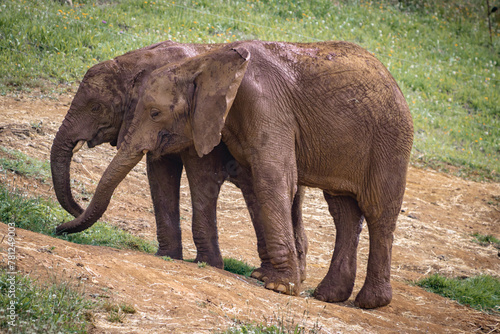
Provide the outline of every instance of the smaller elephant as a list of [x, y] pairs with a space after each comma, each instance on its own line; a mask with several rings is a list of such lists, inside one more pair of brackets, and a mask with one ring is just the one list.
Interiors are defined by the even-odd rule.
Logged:
[[[167, 41], [146, 47], [98, 64], [89, 69], [84, 77], [53, 143], [51, 151], [51, 169], [55, 192], [60, 204], [76, 218], [84, 211], [73, 197], [70, 185], [70, 163], [73, 155], [86, 143], [91, 148], [106, 142], [119, 147], [130, 123], [133, 118], [139, 90], [150, 73], [157, 68], [219, 47], [219, 45], [180, 44]], [[257, 278], [262, 279], [266, 277], [268, 270], [272, 266], [268, 256], [258, 215], [259, 209], [245, 170], [239, 166], [227, 149], [224, 143], [220, 143], [210, 154], [200, 158], [192, 147], [176, 153], [158, 156], [147, 155], [147, 172], [155, 213], [159, 246], [157, 255], [183, 259], [182, 250], [179, 205], [180, 180], [183, 168], [185, 168], [190, 186], [193, 210], [192, 230], [197, 252], [195, 261], [222, 268], [223, 261], [219, 246], [216, 219], [216, 203], [222, 183], [228, 178], [242, 190], [250, 212], [258, 240], [258, 251], [262, 262], [261, 267], [252, 274]], [[307, 241], [302, 224], [301, 205], [303, 190], [295, 197], [294, 216], [297, 245], [297, 252], [301, 254], [302, 279], [305, 279], [305, 259], [307, 251]], [[58, 232], [75, 233], [90, 227], [86, 227], [59, 229]]]
[[252, 41], [242, 41], [229, 44], [154, 70], [143, 86], [132, 121], [118, 151], [101, 178], [92, 201], [81, 216], [58, 227], [58, 231], [84, 229], [104, 213], [115, 188], [146, 153], [156, 157], [179, 152], [193, 146], [200, 157], [211, 153], [222, 141], [243, 169], [249, 170], [250, 183], [257, 203], [258, 217], [271, 267], [266, 274], [265, 287], [278, 292], [299, 294], [301, 278], [293, 222], [293, 204], [299, 186], [309, 186], [322, 189], [336, 228], [335, 246], [328, 272], [313, 294], [319, 300], [333, 302], [346, 301], [352, 293], [356, 276], [357, 247], [363, 219], [367, 222], [370, 243], [366, 279], [354, 302], [361, 308], [374, 308], [389, 304], [392, 298], [390, 278], [393, 235], [403, 199], [408, 165], [413, 139], [413, 125], [411, 115], [403, 94], [391, 74], [371, 53], [352, 43], [337, 41], [310, 43], [295, 43]]

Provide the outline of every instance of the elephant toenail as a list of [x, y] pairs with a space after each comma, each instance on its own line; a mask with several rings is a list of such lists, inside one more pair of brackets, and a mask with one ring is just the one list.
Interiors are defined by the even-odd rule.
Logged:
[[253, 278], [259, 279], [262, 275], [262, 273], [254, 271], [251, 275]]
[[265, 286], [267, 289], [274, 290], [275, 285], [274, 283], [270, 283]]
[[276, 291], [283, 293], [286, 292], [286, 287], [282, 284], [281, 284], [277, 287]]

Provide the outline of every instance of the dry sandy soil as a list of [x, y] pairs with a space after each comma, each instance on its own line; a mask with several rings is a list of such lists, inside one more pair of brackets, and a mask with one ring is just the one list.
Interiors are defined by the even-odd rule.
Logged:
[[[466, 277], [479, 274], [500, 275], [500, 251], [492, 246], [482, 246], [471, 241], [474, 232], [500, 237], [500, 183], [477, 183], [428, 170], [410, 168], [405, 199], [395, 235], [392, 266], [394, 297], [391, 305], [373, 310], [364, 310], [354, 307], [353, 299], [364, 281], [368, 251], [368, 234], [365, 226], [362, 234], [358, 254], [358, 273], [354, 294], [347, 302], [334, 304], [320, 302], [310, 297], [310, 292], [326, 274], [333, 249], [335, 229], [320, 190], [308, 189], [304, 209], [304, 217], [309, 243], [307, 278], [302, 287], [304, 292], [298, 297], [285, 296], [267, 290], [255, 281], [210, 267], [200, 268], [195, 264], [181, 261], [168, 262], [154, 256], [132, 251], [74, 244], [21, 229], [17, 230], [18, 269], [42, 280], [66, 280], [82, 282], [89, 298], [107, 298], [113, 302], [132, 304], [137, 312], [124, 318], [123, 324], [109, 322], [104, 311], [95, 314], [93, 333], [209, 333], [227, 328], [239, 322], [250, 322], [275, 324], [279, 321], [293, 321], [310, 329], [315, 328], [321, 333], [485, 333], [500, 332], [500, 317], [479, 312], [413, 286], [409, 282], [437, 272], [445, 275]], [[21, 151], [42, 160], [48, 160], [52, 140], [67, 111], [72, 95], [51, 99], [41, 99], [28, 96], [0, 97], [0, 146]], [[108, 222], [143, 238], [155, 240], [155, 224], [144, 165], [142, 161], [119, 186], [103, 219]], [[218, 206], [220, 245], [224, 256], [239, 259], [255, 266], [259, 265], [255, 238], [244, 202], [238, 189], [226, 182]], [[116, 149], [106, 144], [93, 149], [84, 148], [76, 155], [72, 164], [72, 176], [75, 181], [75, 195], [83, 206], [87, 205], [101, 175]], [[1, 182], [30, 193], [55, 198], [50, 182], [43, 183], [7, 172], [1, 172]], [[188, 185], [184, 177], [182, 185], [181, 215], [185, 258], [195, 258], [195, 250], [190, 229], [191, 209]], [[0, 250], [4, 262], [7, 246], [3, 241]], [[0, 223], [0, 237], [6, 234], [7, 226]]]

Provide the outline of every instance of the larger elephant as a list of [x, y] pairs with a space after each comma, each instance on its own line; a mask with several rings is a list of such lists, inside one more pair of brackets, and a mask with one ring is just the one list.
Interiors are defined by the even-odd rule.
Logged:
[[344, 301], [351, 295], [355, 281], [357, 247], [363, 219], [367, 221], [370, 244], [366, 279], [354, 302], [360, 307], [371, 308], [387, 305], [392, 297], [390, 278], [393, 235], [404, 194], [407, 170], [413, 138], [413, 123], [405, 98], [391, 74], [372, 54], [355, 44], [344, 42], [327, 42], [303, 44], [251, 41], [230, 44], [154, 71], [143, 88], [132, 123], [123, 143], [98, 184], [95, 195], [86, 211], [76, 219], [57, 227], [61, 230], [84, 225], [102, 215], [115, 188], [146, 152], [154, 157], [176, 152], [193, 145], [200, 156], [210, 153], [222, 140], [236, 160], [251, 171], [252, 184], [259, 206], [267, 252], [274, 269], [266, 281], [266, 288], [296, 294], [300, 291], [300, 277], [294, 237], [291, 211], [298, 184], [322, 189], [337, 228], [335, 247], [328, 273], [315, 290], [314, 297], [328, 302]]
[[[66, 210], [77, 217], [84, 211], [73, 197], [70, 185], [70, 163], [73, 155], [86, 142], [89, 148], [107, 142], [119, 147], [128, 126], [133, 117], [140, 87], [151, 72], [155, 69], [219, 47], [219, 45], [180, 44], [168, 41], [146, 47], [98, 64], [89, 69], [83, 79], [60, 128], [54, 140], [51, 152], [51, 168], [55, 192], [60, 203]], [[261, 279], [266, 277], [267, 269], [272, 267], [269, 261], [259, 217], [259, 208], [244, 169], [238, 165], [222, 142], [209, 154], [202, 158], [198, 157], [193, 147], [171, 154], [167, 154], [153, 159], [150, 153], [147, 157], [147, 172], [155, 213], [159, 246], [157, 255], [183, 259], [182, 249], [179, 207], [179, 192], [181, 174], [184, 166], [190, 185], [193, 209], [192, 231], [197, 253], [195, 261], [204, 262], [222, 269], [223, 261], [219, 247], [216, 220], [216, 204], [221, 184], [228, 178], [241, 188], [249, 208], [257, 235], [259, 255], [262, 261], [261, 268], [254, 272], [254, 276]], [[301, 265], [302, 279], [305, 279], [305, 258], [307, 250], [307, 240], [302, 226], [301, 209], [302, 191], [296, 197], [294, 216], [297, 250], [301, 255]], [[63, 231], [69, 233], [80, 232], [91, 225], [68, 228]]]

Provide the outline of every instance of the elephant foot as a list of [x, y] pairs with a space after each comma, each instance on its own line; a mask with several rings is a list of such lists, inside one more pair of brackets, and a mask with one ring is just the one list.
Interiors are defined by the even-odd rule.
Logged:
[[371, 309], [380, 307], [388, 305], [392, 299], [392, 288], [389, 282], [377, 285], [366, 282], [361, 290], [358, 294], [355, 300], [355, 306], [367, 309]]
[[272, 276], [274, 271], [275, 270], [270, 262], [261, 262], [261, 267], [256, 269], [252, 272], [251, 277], [263, 282], [266, 282], [268, 278]]
[[181, 260], [183, 259], [182, 252], [176, 251], [178, 250], [172, 251], [173, 250], [159, 248], [155, 254], [156, 256], [161, 257], [169, 257], [173, 259]]
[[[252, 272], [251, 277], [263, 282], [266, 282], [268, 278], [272, 276], [274, 274], [275, 270], [271, 263], [269, 262], [261, 262], [261, 267], [256, 269]], [[300, 268], [300, 282], [302, 283], [306, 278], [306, 272], [305, 265], [301, 265]]]
[[343, 302], [347, 300], [351, 295], [353, 289], [353, 285], [348, 286], [339, 284], [334, 284], [326, 282], [323, 280], [317, 287], [314, 292], [313, 296], [317, 299], [321, 301], [328, 302]]
[[299, 295], [300, 291], [300, 282], [298, 276], [295, 278], [280, 272], [281, 275], [275, 272], [273, 275], [270, 275], [265, 282], [265, 288], [276, 292], [285, 294], [290, 295]]
[[224, 267], [223, 259], [221, 255], [198, 254], [193, 262], [197, 263], [204, 262], [213, 267], [220, 268], [218, 269], [223, 269]]
[[298, 295], [300, 292], [300, 279], [298, 274], [294, 274], [290, 271], [279, 271], [272, 267], [270, 263], [268, 264], [263, 264], [261, 268], [255, 269], [252, 273], [251, 277], [255, 278], [265, 283], [265, 288], [271, 290], [281, 293], [291, 295]]

